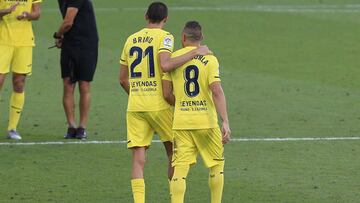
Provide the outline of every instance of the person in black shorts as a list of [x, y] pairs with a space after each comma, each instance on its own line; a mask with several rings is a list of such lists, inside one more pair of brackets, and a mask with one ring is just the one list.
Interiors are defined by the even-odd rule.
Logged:
[[[68, 129], [65, 138], [70, 139], [75, 138], [82, 139], [86, 139], [87, 137], [85, 129], [88, 117], [88, 113], [90, 105], [90, 83], [93, 79], [97, 63], [98, 53], [98, 35], [94, 10], [91, 0], [58, 0], [59, 6], [63, 19], [63, 21], [58, 31], [53, 34], [56, 41], [56, 46], [61, 49], [61, 73], [63, 80], [64, 89], [63, 100], [63, 104], [68, 124]], [[74, 91], [77, 81], [79, 85], [80, 97], [80, 124], [76, 126], [75, 113]]]

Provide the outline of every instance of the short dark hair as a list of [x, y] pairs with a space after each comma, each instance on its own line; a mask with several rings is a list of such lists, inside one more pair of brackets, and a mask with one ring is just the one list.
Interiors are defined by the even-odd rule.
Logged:
[[147, 16], [149, 21], [152, 23], [159, 23], [165, 19], [168, 15], [168, 9], [166, 5], [164, 3], [160, 2], [154, 2], [150, 4], [146, 13]]
[[201, 41], [203, 37], [202, 32], [202, 28], [198, 21], [188, 21], [185, 26], [183, 30], [183, 32], [185, 35], [186, 39], [190, 40], [191, 41], [196, 42]]

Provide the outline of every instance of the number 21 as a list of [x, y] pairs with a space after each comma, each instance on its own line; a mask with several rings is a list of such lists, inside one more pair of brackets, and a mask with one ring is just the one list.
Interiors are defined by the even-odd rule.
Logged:
[[147, 55], [148, 57], [148, 65], [149, 71], [148, 77], [150, 78], [155, 77], [154, 57], [153, 50], [153, 46], [150, 46], [145, 49], [145, 51], [144, 51], [139, 47], [135, 46], [130, 49], [130, 56], [133, 57], [136, 52], [137, 57], [136, 58], [130, 66], [130, 77], [133, 78], [141, 78], [142, 76], [142, 72], [135, 72], [135, 70], [136, 66], [140, 64], [143, 58], [145, 58]]

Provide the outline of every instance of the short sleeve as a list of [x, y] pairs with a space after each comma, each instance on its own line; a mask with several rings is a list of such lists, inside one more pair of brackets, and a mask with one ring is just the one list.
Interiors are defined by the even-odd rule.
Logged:
[[33, 0], [32, 2], [33, 4], [37, 3], [41, 3], [43, 1], [41, 0]]
[[165, 52], [173, 53], [171, 52], [173, 52], [174, 44], [174, 39], [173, 34], [172, 36], [169, 32], [168, 34], [164, 35], [161, 39], [159, 48], [158, 53]]
[[172, 78], [170, 73], [168, 72], [164, 73], [163, 74], [162, 80], [172, 81]]
[[68, 8], [71, 7], [75, 8], [80, 9], [84, 1], [85, 0], [67, 0], [67, 6]]
[[121, 65], [129, 66], [128, 65], [128, 61], [127, 60], [128, 56], [127, 58], [126, 46], [126, 42], [123, 49], [123, 50], [120, 57], [120, 61], [119, 61]]
[[220, 76], [219, 64], [218, 60], [214, 57], [214, 58], [209, 64], [208, 70], [209, 70], [208, 80], [208, 84], [210, 84], [214, 82], [221, 81]]

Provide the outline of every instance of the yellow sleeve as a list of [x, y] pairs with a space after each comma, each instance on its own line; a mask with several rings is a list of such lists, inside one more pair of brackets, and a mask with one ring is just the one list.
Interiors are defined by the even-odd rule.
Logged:
[[127, 66], [128, 66], [128, 64], [127, 57], [128, 59], [126, 49], [127, 42], [126, 41], [121, 55], [120, 59], [119, 63], [120, 61], [120, 64]]
[[32, 4], [33, 2], [33, 4], [37, 3], [41, 3], [43, 1], [41, 0], [33, 0]]
[[158, 53], [165, 52], [173, 53], [171, 52], [173, 52], [174, 44], [174, 39], [173, 35], [172, 35], [169, 33], [165, 35], [161, 38]]
[[214, 57], [214, 58], [209, 64], [209, 69], [208, 67], [209, 72], [208, 79], [208, 83], [209, 85], [214, 82], [221, 81], [220, 76], [219, 64], [218, 60]]
[[163, 74], [162, 80], [172, 81], [172, 78], [170, 73], [168, 72], [164, 73]]

